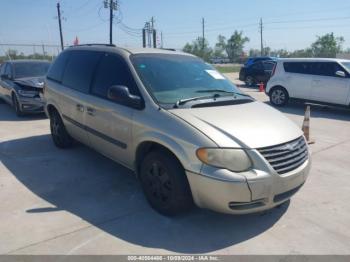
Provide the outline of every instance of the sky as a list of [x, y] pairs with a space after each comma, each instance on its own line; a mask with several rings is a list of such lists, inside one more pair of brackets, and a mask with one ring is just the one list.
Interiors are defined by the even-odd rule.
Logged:
[[[250, 40], [245, 46], [245, 50], [260, 48], [259, 19], [263, 18], [264, 28], [263, 32], [264, 45], [276, 49], [284, 49], [291, 51], [308, 47], [315, 41], [317, 36], [332, 32], [345, 38], [344, 48], [350, 48], [350, 0], [239, 0], [178, 0], [174, 1], [166, 0], [119, 0], [118, 10], [115, 19], [113, 32], [114, 44], [124, 47], [141, 47], [142, 43], [141, 30], [145, 23], [153, 16], [155, 20], [155, 27], [158, 33], [162, 32], [164, 47], [179, 49], [202, 34], [202, 18], [205, 18], [205, 36], [211, 46], [215, 46], [218, 34], [228, 37], [236, 30], [242, 31]], [[0, 44], [47, 44], [60, 45], [56, 5], [58, 0], [0, 0]], [[64, 19], [62, 23], [64, 40], [65, 45], [72, 45], [76, 36], [81, 43], [109, 43], [109, 11], [103, 7], [103, 0], [59, 0]], [[17, 47], [13, 47], [26, 53], [41, 52], [41, 47]], [[0, 46], [0, 54], [7, 50], [9, 46]], [[57, 52], [58, 48], [46, 48], [47, 52]]]

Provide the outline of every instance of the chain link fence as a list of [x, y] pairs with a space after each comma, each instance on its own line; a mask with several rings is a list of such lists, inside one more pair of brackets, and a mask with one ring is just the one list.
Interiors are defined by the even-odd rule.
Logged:
[[4, 43], [0, 43], [0, 63], [6, 60], [27, 59], [39, 59], [52, 60], [60, 53], [61, 49], [61, 45], [47, 44], [26, 44]]

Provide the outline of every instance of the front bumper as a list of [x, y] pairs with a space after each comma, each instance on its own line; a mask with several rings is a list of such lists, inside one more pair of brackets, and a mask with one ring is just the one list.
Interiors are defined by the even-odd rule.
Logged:
[[26, 97], [18, 96], [18, 100], [21, 108], [23, 112], [30, 113], [40, 113], [44, 112], [44, 109], [45, 103], [43, 99], [44, 98], [38, 97], [30, 98]]
[[283, 203], [290, 199], [301, 187], [305, 182], [311, 166], [310, 156], [303, 165], [292, 171], [283, 175], [279, 175], [269, 166], [264, 170], [252, 170], [243, 174], [239, 175], [227, 170], [221, 169], [217, 169], [207, 166], [203, 167], [201, 174], [197, 174], [187, 171], [187, 175], [195, 203], [200, 207], [210, 209], [218, 212], [232, 214], [245, 214], [263, 211], [270, 209]]

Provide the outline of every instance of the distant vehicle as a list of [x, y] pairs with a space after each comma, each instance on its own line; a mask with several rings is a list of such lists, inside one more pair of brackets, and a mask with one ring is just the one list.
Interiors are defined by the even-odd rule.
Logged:
[[239, 78], [240, 80], [245, 82], [247, 86], [251, 87], [252, 86], [256, 85], [258, 83], [262, 82], [266, 84], [270, 78], [273, 69], [276, 63], [277, 62], [270, 60], [272, 61], [259, 61], [255, 63], [248, 66], [242, 67], [239, 74]]
[[44, 78], [50, 66], [50, 62], [42, 60], [16, 60], [12, 61], [7, 61], [2, 64], [0, 68], [0, 97], [8, 103], [13, 106], [17, 115], [20, 116], [26, 113], [38, 113], [44, 111], [44, 103], [40, 95], [43, 91], [44, 82]]
[[350, 105], [350, 60], [332, 59], [280, 59], [277, 63], [276, 67], [273, 71], [273, 75], [267, 85], [266, 92], [270, 97], [271, 103], [276, 106], [283, 106], [287, 104], [290, 99], [296, 99], [303, 100], [325, 104], [348, 106]]
[[49, 117], [52, 138], [55, 145], [61, 148], [69, 148], [75, 139], [87, 145], [108, 157], [134, 171], [139, 179], [146, 198], [154, 209], [165, 215], [174, 215], [188, 210], [194, 202], [200, 207], [231, 214], [242, 214], [262, 211], [278, 206], [290, 199], [305, 182], [310, 169], [311, 161], [307, 145], [301, 129], [275, 109], [257, 101], [242, 92], [209, 64], [194, 56], [180, 52], [157, 49], [132, 49], [118, 48], [112, 45], [82, 45], [65, 49], [55, 60], [46, 77], [44, 96], [46, 100], [45, 111]]
[[213, 58], [209, 61], [213, 64], [225, 64], [230, 63], [230, 60], [227, 58]]
[[274, 57], [250, 57], [252, 58], [248, 58], [247, 62], [243, 65], [246, 67], [247, 67], [257, 62], [264, 61], [275, 61], [278, 59]]

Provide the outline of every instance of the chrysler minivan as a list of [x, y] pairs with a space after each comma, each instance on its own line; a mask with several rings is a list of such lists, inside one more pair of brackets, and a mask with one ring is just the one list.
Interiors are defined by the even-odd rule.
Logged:
[[276, 106], [283, 106], [287, 104], [290, 99], [307, 101], [325, 104], [350, 107], [350, 60], [332, 59], [317, 59], [312, 58], [298, 59], [279, 59], [273, 71], [272, 76], [267, 84], [266, 93], [269, 95], [271, 103]]
[[53, 143], [60, 148], [70, 148], [76, 140], [87, 145], [109, 158], [134, 171], [138, 178], [147, 199], [153, 208], [164, 215], [174, 215], [188, 210], [195, 204], [200, 207], [231, 214], [243, 214], [270, 209], [287, 201], [302, 187], [308, 175], [311, 162], [308, 147], [300, 128], [272, 107], [256, 101], [242, 92], [214, 68], [197, 57], [180, 52], [157, 49], [130, 49], [118, 48], [112, 45], [82, 45], [68, 48], [58, 56], [49, 70], [46, 80], [44, 91], [46, 102], [45, 110], [49, 118]]

